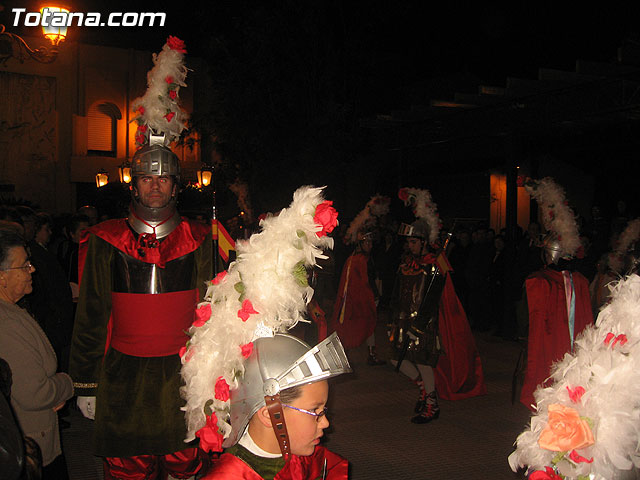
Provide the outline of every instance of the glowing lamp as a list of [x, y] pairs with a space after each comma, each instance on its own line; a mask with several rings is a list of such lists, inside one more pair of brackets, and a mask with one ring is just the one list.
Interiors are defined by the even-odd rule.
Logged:
[[131, 175], [131, 165], [129, 162], [125, 162], [118, 167], [119, 178], [121, 183], [128, 184], [130, 183], [132, 178]]
[[43, 20], [45, 19], [45, 14], [48, 18], [48, 26], [42, 25], [43, 35], [50, 41], [54, 47], [58, 45], [65, 40], [67, 33], [67, 25], [58, 18], [53, 17], [49, 14], [58, 13], [64, 13], [68, 14], [70, 12], [65, 8], [54, 6], [43, 6], [40, 10]]
[[210, 168], [205, 166], [200, 170], [197, 171], [197, 173], [198, 183], [204, 187], [205, 187], [211, 184], [213, 172]]
[[95, 180], [96, 178], [96, 184], [97, 188], [103, 187], [103, 186], [107, 185], [109, 178], [108, 172], [104, 169], [100, 169], [96, 175]]

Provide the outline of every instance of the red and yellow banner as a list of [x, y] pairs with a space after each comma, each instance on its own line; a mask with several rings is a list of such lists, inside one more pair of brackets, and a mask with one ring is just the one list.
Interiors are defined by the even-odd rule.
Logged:
[[225, 262], [229, 262], [229, 257], [231, 250], [235, 251], [235, 243], [234, 241], [225, 228], [223, 224], [216, 219], [212, 223], [212, 230], [213, 240], [218, 240], [218, 245], [219, 253], [222, 258]]

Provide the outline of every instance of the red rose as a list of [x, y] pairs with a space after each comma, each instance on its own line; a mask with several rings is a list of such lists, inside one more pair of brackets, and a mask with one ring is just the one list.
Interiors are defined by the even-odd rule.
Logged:
[[137, 129], [138, 132], [145, 133], [147, 130], [147, 125], [139, 125]]
[[140, 106], [138, 109], [138, 111], [142, 116], [143, 114], [144, 116], [145, 110], [144, 106]]
[[196, 319], [193, 324], [194, 327], [201, 327], [210, 319], [211, 315], [211, 304], [207, 304], [196, 309]]
[[398, 193], [398, 195], [399, 199], [406, 203], [408, 199], [409, 195], [408, 190], [405, 188], [401, 188]]
[[248, 358], [251, 354], [253, 350], [253, 344], [251, 341], [250, 343], [240, 346], [242, 355], [244, 358]]
[[318, 237], [324, 236], [328, 233], [331, 233], [337, 224], [338, 212], [332, 207], [333, 201], [324, 201], [316, 207], [314, 218], [314, 222], [318, 225], [322, 225], [322, 229], [316, 233]]
[[551, 467], [545, 467], [545, 472], [540, 471], [536, 471], [530, 474], [528, 478], [530, 480], [562, 480], [562, 477], [555, 473]]
[[576, 450], [572, 450], [569, 455], [569, 458], [575, 463], [591, 463], [593, 462], [593, 458], [588, 459], [578, 454]]
[[250, 300], [246, 299], [242, 302], [242, 305], [240, 311], [239, 309], [237, 314], [239, 318], [240, 318], [245, 322], [246, 322], [251, 314], [259, 314], [259, 312], [254, 309]]
[[184, 41], [176, 37], [170, 35], [167, 40], [167, 42], [166, 42], [170, 49], [177, 51], [181, 53], [187, 53], [186, 48]]
[[172, 99], [176, 99], [177, 95], [177, 92], [174, 90], [170, 90], [169, 93], [170, 98]]
[[211, 283], [214, 285], [217, 285], [221, 283], [227, 274], [227, 271], [225, 270], [217, 274], [217, 276], [213, 279]]
[[213, 413], [209, 416], [207, 416], [207, 421], [204, 427], [203, 427], [194, 434], [200, 439], [200, 448], [208, 452], [218, 452], [222, 451], [223, 436], [219, 433], [217, 423], [217, 417], [215, 413]]
[[526, 177], [523, 175], [518, 175], [516, 179], [516, 184], [518, 187], [522, 187], [524, 186], [526, 181]]
[[165, 79], [165, 82], [168, 84], [172, 84], [173, 82], [173, 77], [169, 75], [167, 75]]
[[166, 121], [171, 122], [172, 118], [175, 116], [175, 112], [171, 112], [163, 116], [168, 120]]
[[569, 396], [572, 402], [576, 403], [580, 402], [582, 396], [585, 392], [585, 390], [582, 386], [578, 386], [573, 389], [572, 389], [568, 386], [566, 386], [567, 390], [568, 390]]
[[215, 398], [221, 401], [225, 402], [230, 398], [229, 391], [229, 386], [224, 378], [221, 375], [217, 380], [215, 386]]

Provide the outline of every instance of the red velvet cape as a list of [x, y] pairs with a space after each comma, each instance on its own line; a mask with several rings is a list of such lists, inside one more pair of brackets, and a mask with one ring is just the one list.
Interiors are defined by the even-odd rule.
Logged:
[[439, 335], [441, 344], [444, 351], [439, 357], [437, 366], [434, 370], [436, 390], [440, 397], [447, 400], [459, 400], [487, 393], [481, 361], [465, 312], [455, 292], [451, 278], [447, 275], [444, 289], [441, 298], [439, 308]]
[[[344, 265], [331, 319], [330, 326], [330, 331], [336, 331], [342, 343], [345, 348], [355, 348], [362, 344], [375, 330], [377, 315], [374, 294], [369, 284], [367, 265], [368, 257], [360, 252], [350, 256]], [[344, 308], [343, 321], [340, 324], [340, 316]]]
[[[348, 463], [345, 459], [321, 446], [317, 446], [312, 455], [303, 457], [293, 455], [280, 472], [275, 476], [273, 480], [313, 480], [322, 478], [322, 472], [325, 457], [327, 461], [326, 480], [340, 480], [348, 478]], [[231, 480], [259, 480], [263, 479], [250, 466], [236, 456], [224, 453], [202, 480], [214, 480], [218, 479]]]
[[[525, 282], [529, 317], [529, 329], [527, 366], [520, 399], [524, 405], [533, 410], [534, 398], [533, 394], [539, 384], [547, 385], [551, 382], [545, 382], [549, 375], [553, 363], [561, 360], [571, 347], [568, 325], [568, 318], [563, 276], [561, 272], [549, 269], [545, 269], [531, 274]], [[572, 273], [575, 292], [575, 312], [574, 339], [588, 325], [593, 323], [588, 281], [579, 272]]]

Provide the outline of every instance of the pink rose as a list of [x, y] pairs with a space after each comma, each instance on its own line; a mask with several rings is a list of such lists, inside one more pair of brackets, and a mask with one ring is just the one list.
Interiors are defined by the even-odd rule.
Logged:
[[215, 398], [224, 402], [230, 399], [229, 390], [229, 386], [224, 378], [221, 375], [217, 380], [215, 386]]
[[241, 346], [241, 353], [244, 358], [248, 358], [251, 354], [253, 350], [253, 343], [251, 342], [249, 343]]
[[207, 419], [205, 426], [198, 430], [195, 434], [200, 440], [200, 448], [208, 452], [218, 452], [222, 451], [223, 436], [219, 433], [217, 423], [217, 417], [215, 413], [212, 413]]
[[170, 49], [177, 51], [181, 53], [187, 53], [186, 48], [184, 41], [176, 37], [170, 35], [167, 40], [167, 42], [166, 42]]
[[338, 212], [332, 207], [333, 201], [324, 201], [316, 207], [314, 218], [314, 222], [318, 225], [322, 225], [322, 230], [316, 233], [318, 237], [324, 236], [328, 233], [331, 233], [337, 224]]
[[250, 300], [246, 299], [242, 302], [242, 305], [240, 311], [239, 309], [237, 314], [239, 318], [240, 318], [245, 322], [246, 322], [251, 314], [259, 314], [259, 312], [254, 309]]
[[211, 315], [211, 304], [206, 304], [196, 309], [196, 319], [193, 324], [194, 327], [201, 327], [210, 319]]
[[547, 425], [541, 433], [538, 442], [540, 447], [548, 450], [560, 452], [566, 452], [575, 449], [579, 449], [587, 447], [595, 443], [594, 438], [589, 425], [586, 420], [583, 420], [575, 409], [559, 404], [550, 404], [548, 407], [548, 421]]

